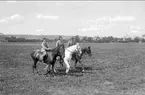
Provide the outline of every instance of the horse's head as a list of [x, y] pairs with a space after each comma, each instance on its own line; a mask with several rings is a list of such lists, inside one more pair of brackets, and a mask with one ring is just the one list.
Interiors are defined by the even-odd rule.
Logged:
[[91, 47], [89, 45], [86, 49], [86, 53], [90, 56], [92, 56], [91, 49]]

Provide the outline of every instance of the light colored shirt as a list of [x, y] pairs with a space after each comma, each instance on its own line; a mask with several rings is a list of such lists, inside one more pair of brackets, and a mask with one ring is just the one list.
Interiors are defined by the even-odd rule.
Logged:
[[59, 39], [56, 43], [56, 47], [61, 46], [59, 45], [63, 45], [63, 42], [60, 40]]
[[48, 46], [46, 42], [42, 42], [41, 46], [42, 46], [43, 49], [47, 50], [48, 48]]

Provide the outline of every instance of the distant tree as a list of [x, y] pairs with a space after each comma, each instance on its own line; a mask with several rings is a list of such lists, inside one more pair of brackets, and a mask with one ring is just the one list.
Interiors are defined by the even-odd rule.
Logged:
[[119, 38], [116, 37], [115, 36], [113, 41], [115, 42], [119, 42]]
[[131, 37], [126, 37], [128, 38], [125, 38], [126, 43], [127, 42], [131, 42], [132, 41]]
[[139, 42], [140, 40], [140, 38], [139, 37], [135, 37], [133, 41], [135, 42]]
[[95, 36], [94, 38], [95, 42], [100, 42], [101, 38], [99, 36]]
[[83, 37], [81, 41], [83, 42], [87, 42], [87, 36]]
[[144, 42], [145, 42], [145, 34], [141, 35], [141, 37], [142, 38], [141, 41]]
[[102, 37], [101, 42], [104, 43], [109, 42], [108, 37]]
[[113, 42], [114, 40], [113, 36], [108, 36], [107, 40], [108, 38], [108, 42]]
[[59, 38], [54, 38], [53, 42], [54, 41], [55, 43], [58, 39]]
[[10, 39], [15, 40], [16, 38], [17, 37], [11, 36]]
[[93, 38], [92, 37], [88, 37], [87, 40], [87, 42], [93, 42]]
[[145, 38], [145, 34], [144, 35], [143, 33], [142, 38]]
[[95, 40], [101, 40], [101, 39], [98, 35], [97, 37], [96, 35]]
[[9, 42], [16, 42], [16, 37], [12, 36], [10, 37], [6, 37], [5, 39]]
[[26, 42], [26, 39], [24, 38], [17, 38], [16, 41], [19, 42]]
[[76, 42], [80, 42], [80, 38], [79, 35], [76, 35], [74, 38], [74, 39]]

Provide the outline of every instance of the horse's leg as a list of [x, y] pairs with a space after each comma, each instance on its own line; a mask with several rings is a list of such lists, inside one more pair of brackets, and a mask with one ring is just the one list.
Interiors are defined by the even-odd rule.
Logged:
[[45, 68], [44, 68], [46, 71], [47, 72], [43, 75], [48, 75], [46, 74], [50, 73], [50, 64], [47, 64]]
[[36, 70], [38, 74], [37, 65], [38, 60], [37, 59], [33, 59], [34, 63], [32, 69], [33, 67], [33, 73], [34, 75], [34, 70]]
[[76, 55], [75, 58], [75, 68], [77, 64], [77, 63], [80, 59], [79, 55]]
[[78, 60], [82, 67], [82, 73], [84, 70], [84, 66], [80, 60], [81, 59]]
[[51, 62], [52, 66], [53, 73], [56, 73], [55, 67], [56, 59], [57, 56], [56, 55], [53, 59], [52, 64]]
[[76, 66], [78, 61], [79, 60], [75, 59], [75, 68]]
[[77, 68], [76, 67], [76, 65], [78, 61], [79, 60], [75, 59], [73, 60], [75, 61], [73, 69]]
[[51, 58], [51, 61], [48, 63], [51, 64], [53, 73], [56, 73], [55, 67], [55, 63], [57, 59], [57, 56], [54, 56], [52, 60]]
[[[44, 69], [46, 72], [46, 70], [49, 71], [50, 71], [50, 63], [49, 65], [48, 63]], [[48, 70], [48, 69], [49, 69], [49, 70]]]
[[52, 62], [52, 69], [53, 73], [56, 73], [55, 66], [55, 62]]
[[34, 69], [35, 71], [36, 65], [35, 67], [33, 63], [32, 69], [33, 71], [32, 71], [34, 75]]
[[66, 73], [68, 73], [70, 68], [69, 62], [68, 62], [67, 58], [64, 58], [64, 62], [66, 65]]
[[63, 59], [64, 58], [60, 57], [60, 63], [63, 68]]

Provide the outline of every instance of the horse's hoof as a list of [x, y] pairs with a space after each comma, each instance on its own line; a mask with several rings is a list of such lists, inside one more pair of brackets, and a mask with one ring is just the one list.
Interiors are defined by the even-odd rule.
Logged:
[[33, 73], [33, 75], [40, 74], [37, 72], [35, 73]]
[[49, 75], [47, 74], [49, 73], [46, 73], [42, 75], [46, 76]]
[[64, 75], [68, 75], [68, 73], [64, 73]]
[[48, 75], [50, 72], [51, 71], [47, 71], [44, 75]]
[[54, 75], [50, 75], [51, 78], [56, 78], [56, 76]]
[[65, 72], [66, 76], [69, 72]]
[[81, 71], [84, 72], [84, 69]]

